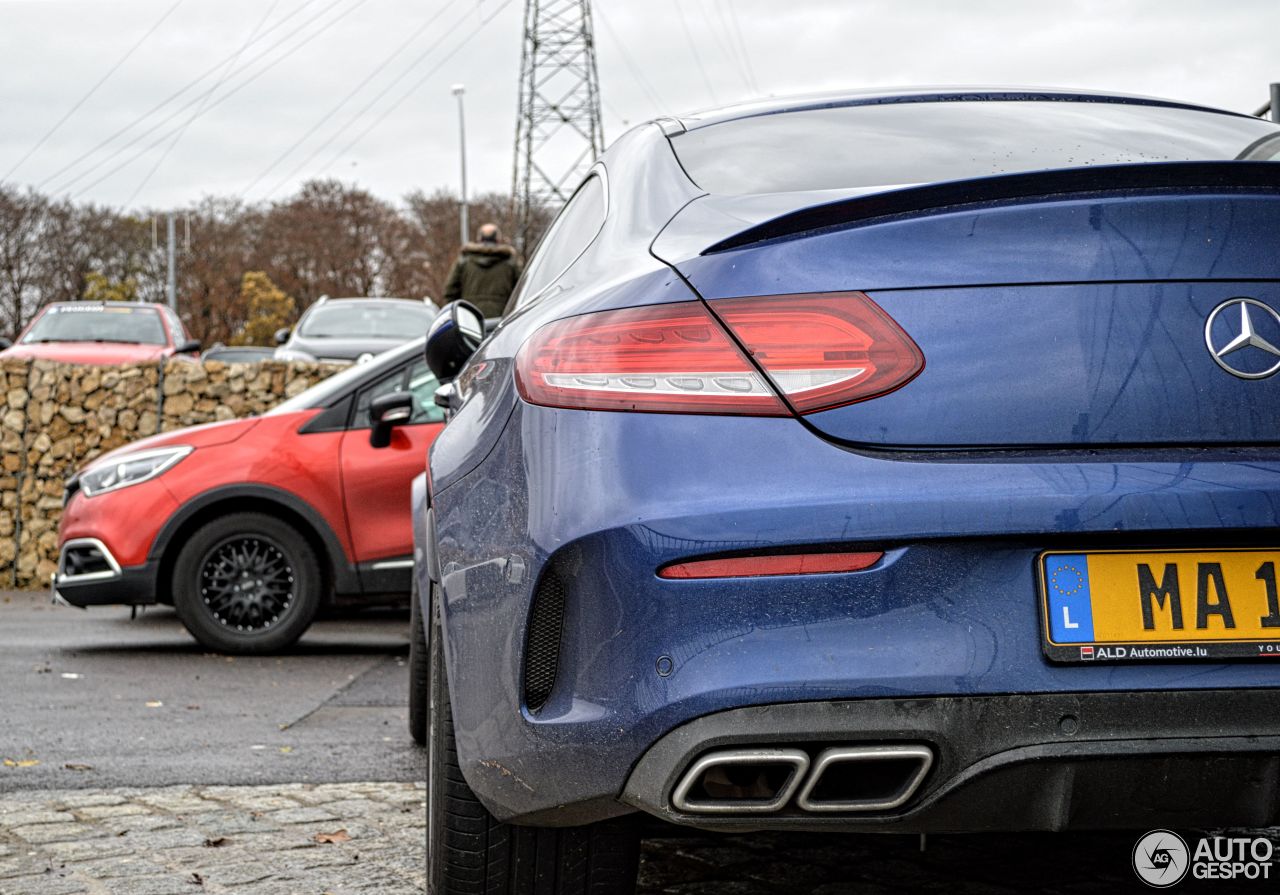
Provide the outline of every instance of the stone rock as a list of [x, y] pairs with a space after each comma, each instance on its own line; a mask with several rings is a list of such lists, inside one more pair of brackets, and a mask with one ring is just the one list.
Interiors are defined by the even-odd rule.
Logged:
[[[194, 401], [192, 397], [189, 393], [184, 392], [182, 393], [175, 393], [171, 396], [166, 393], [166, 399], [164, 405], [164, 409], [166, 416], [176, 415], [181, 416], [190, 413], [194, 405]], [[166, 391], [168, 383], [171, 380], [166, 380]]]
[[47, 454], [54, 459], [60, 459], [74, 456], [76, 452], [76, 437], [67, 437], [61, 439], [52, 445]]

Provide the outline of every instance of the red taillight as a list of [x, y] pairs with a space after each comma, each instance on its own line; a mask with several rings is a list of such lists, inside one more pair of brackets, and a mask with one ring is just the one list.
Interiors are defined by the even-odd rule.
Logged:
[[[911, 338], [877, 305], [862, 293], [831, 293], [722, 299], [711, 302], [714, 314], [700, 301], [591, 313], [554, 322], [538, 330], [520, 350], [515, 367], [521, 397], [532, 403], [565, 408], [785, 416], [789, 408], [803, 414], [877, 397], [906, 384], [923, 369], [924, 357]], [[760, 369], [744, 355], [738, 343], [745, 347]]]
[[788, 415], [787, 408], [700, 301], [591, 313], [554, 322], [538, 330], [520, 350], [516, 366], [517, 385], [523, 398], [532, 403], [566, 408], [763, 415]]
[[882, 309], [863, 293], [800, 294], [714, 300], [709, 305], [731, 330], [798, 413], [804, 414], [878, 397], [905, 385], [924, 368], [924, 355], [904, 330]]
[[658, 571], [659, 577], [670, 579], [696, 579], [839, 573], [860, 571], [871, 567], [883, 557], [883, 552], [860, 552], [772, 555], [688, 561], [667, 566]]

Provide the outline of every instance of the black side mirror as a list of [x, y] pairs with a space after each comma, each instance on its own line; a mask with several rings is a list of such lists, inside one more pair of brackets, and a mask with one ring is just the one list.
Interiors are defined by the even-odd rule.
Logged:
[[428, 330], [424, 351], [427, 366], [441, 383], [449, 382], [457, 375], [482, 342], [485, 334], [485, 318], [478, 308], [466, 301], [454, 301], [445, 305], [434, 319]]
[[283, 345], [288, 341], [291, 333], [290, 328], [279, 328], [274, 334], [274, 340], [277, 345]]
[[12, 347], [13, 342], [9, 339], [4, 337], [0, 337], [0, 350], [4, 350]]
[[448, 411], [456, 410], [457, 399], [456, 401], [457, 391], [454, 383], [446, 383], [439, 386], [434, 393], [433, 399], [436, 406]]
[[414, 408], [414, 396], [408, 392], [393, 392], [373, 398], [369, 410], [372, 427], [370, 435], [370, 445], [374, 448], [384, 448], [390, 445], [393, 428], [408, 423], [412, 416]]
[[179, 344], [175, 349], [175, 353], [182, 354], [195, 354], [200, 352], [201, 344], [200, 340], [190, 339]]

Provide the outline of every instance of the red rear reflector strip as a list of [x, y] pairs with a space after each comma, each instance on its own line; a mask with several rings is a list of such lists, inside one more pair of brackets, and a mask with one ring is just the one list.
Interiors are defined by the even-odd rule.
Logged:
[[713, 300], [710, 305], [798, 413], [805, 414], [882, 396], [906, 384], [924, 369], [924, 357], [918, 346], [884, 310], [862, 292], [766, 296]]
[[696, 579], [840, 573], [864, 570], [882, 560], [883, 552], [859, 552], [775, 555], [689, 561], [670, 565], [658, 570], [659, 577], [670, 579]]
[[520, 395], [530, 403], [563, 408], [779, 416], [789, 415], [789, 410], [702, 303], [695, 301], [586, 314], [550, 323], [534, 333], [518, 353], [515, 376]]

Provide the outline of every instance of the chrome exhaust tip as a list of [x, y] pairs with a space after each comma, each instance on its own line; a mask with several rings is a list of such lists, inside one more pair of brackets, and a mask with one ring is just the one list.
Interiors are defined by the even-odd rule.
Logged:
[[798, 807], [810, 812], [862, 812], [885, 811], [900, 807], [913, 796], [925, 778], [934, 761], [933, 750], [926, 745], [907, 745], [864, 746], [828, 748], [819, 755], [798, 799]]
[[689, 813], [767, 813], [779, 811], [789, 802], [801, 783], [810, 763], [807, 753], [797, 749], [760, 748], [715, 751], [702, 756], [691, 765], [673, 791], [671, 801], [676, 810]]

